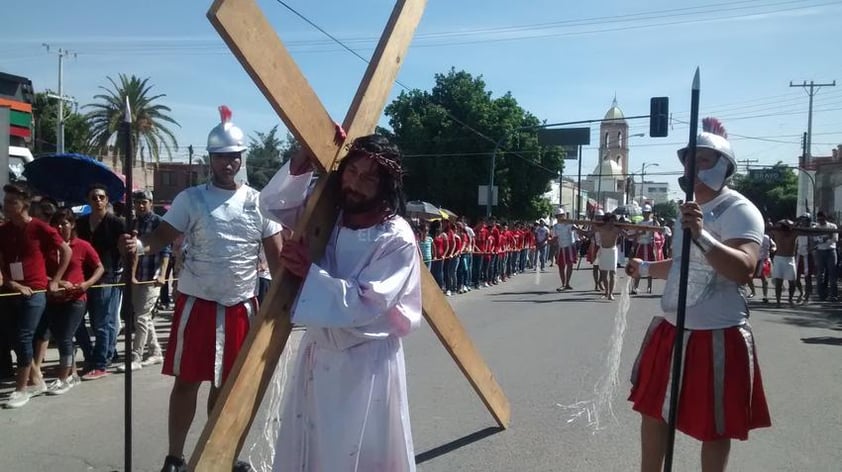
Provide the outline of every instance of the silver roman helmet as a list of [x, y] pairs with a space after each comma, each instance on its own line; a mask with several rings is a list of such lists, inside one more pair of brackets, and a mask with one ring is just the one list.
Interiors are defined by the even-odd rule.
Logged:
[[[710, 117], [702, 119], [702, 125], [703, 131], [697, 136], [697, 148], [707, 148], [715, 151], [725, 158], [730, 164], [727, 177], [731, 176], [735, 173], [737, 166], [735, 155], [731, 145], [727, 138], [727, 132], [719, 120]], [[677, 151], [678, 156], [683, 165], [688, 147], [683, 147]]]
[[245, 139], [243, 131], [231, 122], [232, 111], [226, 106], [222, 104], [219, 108], [221, 123], [212, 129], [209, 134], [207, 144], [207, 151], [209, 154], [218, 153], [223, 153], [242, 152], [246, 150]]

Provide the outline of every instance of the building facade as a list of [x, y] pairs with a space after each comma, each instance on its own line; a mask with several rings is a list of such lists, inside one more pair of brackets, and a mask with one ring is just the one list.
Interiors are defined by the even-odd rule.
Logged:
[[648, 203], [653, 204], [662, 203], [666, 203], [670, 201], [670, 195], [669, 197], [670, 190], [668, 182], [661, 182], [645, 181], [642, 185], [640, 195], [640, 199], [643, 204]]
[[[823, 211], [834, 221], [838, 223], [842, 220], [842, 144], [835, 148], [830, 156], [813, 158], [807, 168], [807, 172], [811, 172], [814, 177], [815, 191], [810, 199], [815, 200], [814, 207], [804, 210], [816, 212]], [[805, 203], [799, 202], [799, 211]], [[810, 184], [805, 195], [809, 195]]]
[[582, 185], [603, 209], [608, 209], [606, 205], [610, 202], [613, 206], [626, 204], [631, 189], [628, 177], [628, 161], [629, 157], [628, 140], [629, 125], [615, 98], [600, 125], [599, 162], [594, 170]]
[[158, 163], [154, 175], [154, 195], [156, 203], [165, 204], [170, 204], [177, 194], [188, 187], [195, 185], [208, 179], [208, 171], [207, 166], [200, 162], [192, 164], [174, 162]]

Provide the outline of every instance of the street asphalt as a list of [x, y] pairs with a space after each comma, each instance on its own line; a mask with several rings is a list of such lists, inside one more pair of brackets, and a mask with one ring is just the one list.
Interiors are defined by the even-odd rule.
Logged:
[[[542, 273], [523, 273], [500, 285], [449, 298], [469, 334], [509, 398], [512, 412], [510, 428], [501, 431], [426, 323], [405, 340], [411, 416], [416, 457], [419, 472], [570, 471], [636, 471], [639, 461], [639, 418], [627, 402], [629, 372], [650, 318], [658, 312], [662, 283], [655, 282], [655, 294], [632, 296], [619, 370], [619, 383], [612, 392], [613, 415], [605, 408], [597, 431], [582, 417], [569, 423], [573, 411], [563, 406], [594, 398], [594, 385], [608, 371], [607, 359], [618, 303], [601, 300], [594, 291], [589, 269], [575, 272], [572, 291], [557, 293], [558, 277], [552, 270]], [[774, 427], [752, 432], [749, 441], [733, 443], [730, 471], [842, 471], [842, 450], [839, 446], [842, 364], [833, 356], [842, 354], [842, 307], [822, 304], [780, 308], [752, 301], [752, 322]], [[64, 396], [35, 398], [19, 410], [0, 410], [0, 471], [52, 471], [75, 472], [123, 470], [123, 375], [115, 373], [104, 379], [82, 383]], [[133, 471], [159, 471], [166, 449], [166, 412], [171, 379], [160, 374], [160, 365], [134, 373]], [[259, 451], [266, 449], [263, 426], [276, 408], [266, 399], [241, 456], [261, 464]], [[673, 471], [699, 471], [699, 443], [679, 434]], [[188, 442], [188, 451], [194, 446], [206, 417], [202, 398]], [[166, 341], [169, 320], [165, 315], [158, 319], [159, 332]], [[13, 387], [9, 380], [0, 383], [0, 403]], [[48, 365], [54, 365], [56, 354], [51, 348]], [[290, 356], [301, 333], [295, 332]], [[618, 293], [627, 280], [618, 280]]]

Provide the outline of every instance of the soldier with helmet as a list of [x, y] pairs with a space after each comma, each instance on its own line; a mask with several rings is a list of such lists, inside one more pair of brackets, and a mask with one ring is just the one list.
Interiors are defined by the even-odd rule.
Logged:
[[[632, 259], [626, 269], [630, 276], [666, 279], [661, 305], [664, 315], [653, 318], [633, 370], [630, 400], [642, 417], [641, 433], [642, 471], [661, 471], [669, 430], [666, 420], [669, 413], [672, 352], [676, 335], [684, 335], [685, 357], [682, 367], [676, 429], [702, 442], [701, 458], [703, 470], [725, 470], [732, 439], [746, 440], [751, 429], [771, 426], [753, 335], [748, 320], [748, 307], [742, 287], [752, 279], [764, 233], [764, 222], [760, 211], [745, 197], [726, 186], [736, 169], [735, 157], [724, 129], [718, 121], [709, 118], [702, 121], [704, 131], [699, 134], [695, 156], [696, 168], [694, 190], [695, 200], [680, 205], [680, 222], [682, 229], [690, 230], [691, 239], [685, 241], [683, 231], [674, 232], [675, 258], [654, 262]], [[690, 245], [689, 275], [686, 296], [686, 332], [678, 334], [676, 327], [682, 248], [684, 244]], [[678, 150], [678, 157], [684, 165], [688, 148]], [[685, 190], [689, 180], [683, 176], [678, 181]]]
[[[186, 244], [171, 331], [162, 373], [175, 377], [169, 405], [169, 449], [162, 472], [176, 472], [186, 470], [184, 459], [184, 444], [195, 413], [198, 391], [202, 382], [212, 382], [206, 409], [211, 411], [223, 383], [230, 371], [249, 330], [250, 320], [257, 310], [255, 295], [259, 254], [262, 245], [272, 273], [280, 266], [281, 226], [262, 214], [259, 204], [259, 192], [238, 181], [237, 177], [244, 166], [243, 153], [246, 149], [243, 132], [231, 122], [231, 111], [223, 105], [220, 109], [221, 123], [212, 129], [209, 135], [207, 149], [210, 159], [211, 178], [209, 182], [186, 189], [177, 195], [162, 222], [152, 233], [139, 238], [134, 235], [123, 235], [121, 247], [130, 256], [156, 253], [183, 234]], [[238, 461], [233, 470], [251, 470], [249, 465]]]

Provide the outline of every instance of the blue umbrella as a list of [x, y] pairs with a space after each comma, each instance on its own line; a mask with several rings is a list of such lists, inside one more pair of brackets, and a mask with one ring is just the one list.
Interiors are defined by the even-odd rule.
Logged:
[[57, 200], [69, 203], [81, 203], [86, 202], [89, 188], [94, 184], [101, 184], [106, 187], [109, 198], [112, 202], [122, 200], [125, 190], [125, 185], [121, 178], [104, 164], [89, 156], [71, 153], [64, 154], [50, 154], [39, 157], [26, 165], [23, 173], [28, 183], [36, 190]]

